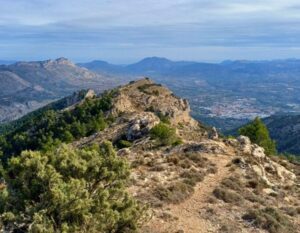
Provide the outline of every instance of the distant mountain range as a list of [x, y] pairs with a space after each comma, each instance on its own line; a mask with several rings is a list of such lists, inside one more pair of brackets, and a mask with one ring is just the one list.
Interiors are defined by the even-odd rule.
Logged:
[[148, 76], [161, 83], [165, 84], [177, 94], [186, 98], [190, 101], [194, 117], [203, 121], [209, 124], [213, 122], [218, 128], [224, 131], [235, 128], [256, 116], [266, 117], [280, 112], [291, 113], [300, 113], [300, 60], [293, 59], [266, 61], [226, 61], [217, 64], [183, 61], [172, 61], [165, 58], [154, 57], [150, 57], [133, 64], [127, 65], [115, 65], [102, 61], [95, 61], [88, 63], [77, 64], [97, 72], [119, 76], [120, 78], [129, 77]]
[[111, 77], [90, 71], [85, 68], [79, 67], [70, 61], [64, 58], [60, 58], [55, 60], [51, 60], [34, 62], [19, 62], [9, 65], [0, 65], [0, 86], [1, 90], [0, 95], [0, 122], [3, 122], [15, 119], [21, 116], [54, 100], [68, 95], [77, 90], [92, 88], [99, 91], [115, 86], [116, 81]]
[[8, 60], [0, 60], [0, 65], [9, 65], [15, 63], [16, 63], [16, 61]]
[[[223, 132], [237, 128], [256, 116], [267, 117], [266, 122], [270, 130], [271, 136], [277, 141], [279, 152], [300, 153], [299, 142], [297, 141], [300, 137], [298, 123], [300, 117], [292, 116], [300, 113], [300, 60], [293, 59], [269, 61], [225, 61], [218, 64], [214, 64], [184, 61], [172, 61], [165, 58], [151, 57], [129, 65], [116, 65], [103, 61], [95, 61], [88, 63], [75, 64], [64, 58], [53, 60], [30, 62], [18, 62], [13, 64], [0, 66], [0, 122], [5, 122], [13, 120], [48, 103], [82, 89], [87, 89], [91, 88], [99, 92], [137, 78], [141, 76], [149, 76], [155, 80], [168, 86], [177, 95], [182, 96], [190, 101], [192, 110], [192, 115], [197, 119], [209, 125], [214, 125]], [[283, 112], [285, 116], [269, 116]]]
[[91, 87], [99, 91], [144, 76], [148, 76], [161, 83], [165, 84], [176, 94], [188, 99], [191, 104], [193, 116], [207, 124], [213, 124], [223, 131], [238, 127], [256, 116], [266, 117], [280, 112], [289, 113], [300, 113], [300, 60], [294, 59], [267, 61], [226, 61], [217, 64], [188, 61], [172, 61], [165, 58], [150, 57], [133, 64], [125, 65], [117, 65], [102, 61], [94, 61], [87, 63], [80, 63], [76, 65], [65, 58], [36, 62], [20, 62], [13, 64], [0, 66], [0, 88], [4, 87], [0, 95], [0, 122], [14, 119], [25, 113], [56, 99], [67, 95], [79, 89]]
[[[234, 75], [235, 78], [240, 78], [239, 74], [245, 79], [245, 74], [251, 75], [260, 75], [264, 74], [267, 75], [290, 72], [296, 73], [300, 72], [300, 60], [296, 59], [277, 60], [265, 61], [250, 61], [244, 60], [230, 61], [230, 60], [219, 63], [210, 63], [187, 61], [172, 61], [168, 59], [159, 57], [148, 57], [136, 63], [127, 65], [119, 65], [111, 64], [105, 61], [97, 60], [86, 63], [78, 63], [79, 66], [87, 68], [91, 70], [112, 73], [120, 73], [144, 75], [170, 75], [179, 77], [183, 75], [192, 77], [197, 76], [213, 81], [214, 80], [221, 80], [229, 75]], [[293, 80], [284, 80], [288, 82]]]

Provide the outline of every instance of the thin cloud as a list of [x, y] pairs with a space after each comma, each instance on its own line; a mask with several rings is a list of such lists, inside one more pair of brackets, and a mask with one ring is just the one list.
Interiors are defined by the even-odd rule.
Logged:
[[[27, 59], [60, 55], [70, 55], [72, 59], [94, 59], [99, 58], [126, 61], [126, 56], [139, 58], [143, 53], [147, 56], [158, 55], [159, 51], [165, 51], [164, 56], [174, 58], [177, 50], [187, 57], [182, 58], [192, 57], [198, 60], [205, 59], [205, 53], [209, 53], [209, 59], [221, 60], [224, 56], [223, 51], [234, 48], [232, 55], [238, 58], [263, 59], [264, 54], [260, 52], [261, 48], [270, 51], [274, 48], [274, 58], [291, 57], [297, 56], [294, 51], [300, 48], [300, 43], [298, 39], [300, 35], [300, 10], [298, 1], [292, 0], [256, 0], [252, 1], [232, 0], [223, 1], [211, 0], [128, 0], [124, 1], [114, 0], [59, 0], [0, 0], [1, 9], [0, 22], [0, 46], [2, 59]], [[185, 47], [187, 52], [183, 52]]]

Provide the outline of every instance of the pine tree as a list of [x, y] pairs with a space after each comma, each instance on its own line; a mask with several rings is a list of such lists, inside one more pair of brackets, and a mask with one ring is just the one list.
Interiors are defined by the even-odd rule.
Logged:
[[251, 122], [245, 126], [239, 129], [239, 134], [242, 135], [249, 137], [252, 143], [255, 143], [265, 149], [265, 153], [269, 155], [274, 154], [276, 154], [276, 146], [275, 141], [273, 141], [270, 137], [268, 129], [261, 119], [257, 117]]
[[142, 216], [142, 209], [128, 194], [124, 189], [129, 175], [129, 167], [123, 159], [116, 156], [111, 143], [105, 143], [101, 146], [96, 146], [92, 148], [79, 150], [65, 145], [58, 149], [44, 153], [40, 152], [26, 151], [19, 156], [10, 159], [7, 168], [3, 173], [7, 188], [5, 192], [0, 190], [0, 203], [2, 207], [1, 219], [7, 231], [24, 232], [35, 232], [39, 233], [46, 232], [108, 232], [134, 232], [137, 228], [139, 221]]

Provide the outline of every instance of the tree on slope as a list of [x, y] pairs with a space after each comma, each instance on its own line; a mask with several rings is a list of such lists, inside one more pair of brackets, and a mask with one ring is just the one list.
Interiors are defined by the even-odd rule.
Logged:
[[270, 137], [268, 129], [261, 119], [257, 117], [251, 122], [243, 127], [239, 129], [239, 134], [242, 135], [249, 137], [252, 143], [255, 143], [265, 149], [266, 154], [270, 155], [272, 154], [276, 154], [276, 146], [275, 141], [273, 141]]
[[9, 159], [7, 168], [2, 172], [6, 183], [7, 189], [0, 191], [0, 204], [6, 203], [0, 209], [2, 222], [6, 230], [17, 232], [85, 232], [133, 232], [137, 229], [143, 210], [128, 194], [125, 190], [126, 183], [129, 176], [129, 167], [123, 159], [116, 156], [111, 143], [105, 143], [101, 146], [96, 146], [92, 148], [79, 150], [65, 145], [55, 151], [43, 152], [24, 151], [20, 156]]

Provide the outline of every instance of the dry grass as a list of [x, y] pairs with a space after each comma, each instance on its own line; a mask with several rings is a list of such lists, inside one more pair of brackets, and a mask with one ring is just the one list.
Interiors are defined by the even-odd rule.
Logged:
[[255, 226], [266, 230], [271, 233], [296, 233], [296, 231], [292, 223], [283, 213], [278, 210], [274, 208], [263, 208], [265, 209], [254, 210], [252, 209], [247, 212], [243, 217], [244, 220], [249, 222]]
[[233, 203], [239, 205], [243, 200], [243, 198], [237, 193], [233, 191], [223, 188], [217, 187], [213, 192], [214, 196], [219, 199], [222, 200], [227, 203]]
[[191, 170], [187, 170], [183, 171], [180, 175], [182, 179], [183, 178], [184, 183], [188, 184], [189, 185], [194, 186], [199, 182], [203, 181], [203, 180], [205, 176], [204, 172], [199, 171], [195, 169], [189, 169]]
[[194, 190], [192, 186], [183, 182], [178, 181], [178, 182], [173, 183], [165, 187], [166, 186], [160, 186], [155, 189], [153, 195], [160, 200], [166, 203], [172, 203], [177, 204], [183, 201], [188, 198], [192, 194]]

